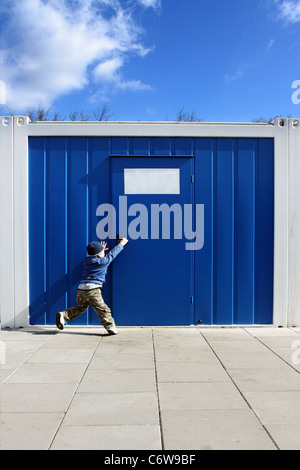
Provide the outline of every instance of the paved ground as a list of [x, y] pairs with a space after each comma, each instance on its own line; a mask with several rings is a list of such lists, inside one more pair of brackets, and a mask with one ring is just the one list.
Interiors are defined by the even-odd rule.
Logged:
[[81, 328], [68, 326], [62, 333], [54, 328], [33, 328], [0, 332], [1, 366], [1, 449], [35, 449], [176, 450], [219, 449], [300, 449], [300, 328], [287, 329], [267, 328], [120, 328], [118, 336], [108, 337], [102, 328]]

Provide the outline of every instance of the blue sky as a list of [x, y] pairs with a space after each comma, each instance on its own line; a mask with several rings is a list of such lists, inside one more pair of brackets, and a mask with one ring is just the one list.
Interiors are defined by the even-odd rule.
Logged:
[[250, 121], [261, 116], [268, 118], [276, 115], [300, 117], [300, 105], [292, 103], [292, 83], [300, 78], [300, 0], [152, 0], [8, 0], [0, 5], [0, 80], [6, 84], [6, 103], [1, 105], [1, 114], [5, 114], [5, 104], [17, 114], [40, 103], [59, 112], [68, 119], [69, 112], [83, 110], [88, 114], [107, 103], [113, 120], [170, 121], [175, 119], [178, 111], [183, 107], [188, 113], [193, 111], [205, 121], [234, 122]]

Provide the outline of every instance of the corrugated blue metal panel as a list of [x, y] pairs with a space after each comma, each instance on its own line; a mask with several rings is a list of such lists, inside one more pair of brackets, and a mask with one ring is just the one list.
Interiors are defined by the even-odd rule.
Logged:
[[[89, 201], [89, 231], [88, 241], [96, 239], [95, 229], [100, 219], [96, 216], [96, 210], [99, 204], [110, 201], [110, 162], [108, 156], [110, 145], [110, 138], [100, 138], [96, 137], [90, 139], [90, 153], [88, 173]], [[108, 271], [107, 280], [103, 288], [103, 295], [108, 305], [110, 305], [112, 295], [111, 290], [111, 271]], [[89, 324], [99, 324], [99, 319], [94, 310], [90, 308]], [[108, 242], [108, 246], [112, 248], [111, 242]]]
[[109, 140], [111, 140], [110, 149], [110, 154], [113, 155], [128, 155], [129, 153], [129, 139], [126, 137], [114, 137]]
[[201, 322], [204, 324], [212, 324], [214, 321], [213, 315], [214, 297], [214, 258], [213, 254], [214, 250], [214, 193], [213, 189], [214, 185], [215, 150], [216, 144], [213, 139], [196, 139], [195, 144], [195, 200], [203, 203], [205, 207], [204, 218], [205, 236], [204, 245], [201, 251], [195, 253], [195, 294], [194, 298], [195, 306], [195, 323]]
[[215, 323], [220, 324], [232, 323], [233, 311], [232, 295], [233, 289], [233, 220], [233, 211], [232, 190], [234, 182], [233, 177], [233, 163], [234, 141], [225, 139], [218, 139], [217, 144], [215, 162], [214, 228], [214, 289], [215, 293], [214, 300], [214, 311]]
[[67, 250], [66, 242], [67, 232], [67, 224], [66, 199], [67, 193], [65, 184], [67, 175], [66, 139], [58, 139], [52, 137], [46, 140], [46, 180], [46, 212], [45, 216], [46, 234], [46, 251], [45, 255], [46, 261], [46, 288], [48, 307], [46, 314], [46, 321], [49, 322], [55, 313], [59, 310], [61, 305], [65, 305], [66, 301], [67, 285], [67, 280], [66, 276], [67, 272], [66, 262]]
[[194, 144], [194, 139], [192, 138], [184, 138], [179, 137], [172, 139], [173, 146], [174, 146], [172, 154], [179, 156], [190, 156], [194, 155], [194, 148], [193, 150]]
[[138, 137], [133, 138], [129, 139], [129, 143], [131, 144], [130, 153], [131, 155], [140, 156], [145, 156], [150, 154], [150, 138]]
[[[191, 293], [194, 289], [195, 324], [200, 321], [204, 324], [272, 324], [273, 296], [274, 173], [274, 144], [272, 139], [233, 139], [116, 137], [112, 138], [54, 137], [30, 137], [29, 142], [29, 224], [30, 292], [30, 320], [32, 324], [54, 324], [56, 311], [74, 304], [86, 246], [89, 240], [96, 238], [96, 227], [99, 220], [95, 213], [99, 204], [111, 202], [111, 155], [142, 157], [148, 159], [158, 156], [171, 157], [169, 161], [182, 157], [190, 157], [194, 163], [195, 182], [191, 187], [194, 193], [191, 197], [195, 204], [205, 204], [205, 241], [203, 249], [195, 252], [192, 264]], [[98, 324], [99, 320], [92, 308], [77, 319], [77, 324]], [[112, 277], [110, 271], [104, 290], [105, 298], [110, 305], [112, 301]], [[181, 313], [164, 312], [169, 316], [165, 323], [172, 324], [172, 315], [178, 319]], [[127, 263], [129, 276], [137, 261]], [[151, 312], [144, 311], [144, 318], [151, 318]], [[145, 286], [144, 296], [150, 295]], [[191, 304], [190, 296], [186, 301]]]
[[196, 169], [196, 201], [202, 201], [205, 205], [205, 245], [201, 251], [195, 253], [195, 321], [207, 324], [271, 324], [273, 316], [273, 266], [274, 202], [274, 144], [272, 139], [196, 139], [195, 163]]
[[[89, 235], [90, 199], [88, 181], [90, 150], [90, 143], [87, 138], [77, 137], [68, 140], [68, 172], [65, 184], [67, 195], [67, 199], [65, 209], [68, 215], [67, 220], [67, 230], [66, 247], [68, 266], [66, 273], [70, 273], [68, 278], [69, 284], [69, 299], [75, 300], [77, 292], [78, 279], [80, 279], [82, 267], [82, 258], [85, 253], [85, 247], [88, 243]], [[89, 324], [87, 311], [82, 316], [74, 320], [72, 324]]]
[[236, 154], [234, 163], [235, 167], [234, 210], [234, 276], [235, 280], [234, 291], [234, 310], [233, 323], [239, 323], [250, 324], [254, 323], [254, 307], [255, 292], [254, 288], [255, 278], [255, 232], [256, 222], [255, 218], [256, 202], [256, 190], [255, 186], [256, 174], [257, 141], [253, 140], [244, 139], [237, 142]]
[[152, 150], [153, 155], [166, 156], [171, 155], [171, 139], [167, 137], [159, 137], [161, 138], [156, 138], [152, 139], [153, 147], [153, 152]]
[[260, 139], [258, 145], [258, 154], [256, 157], [256, 209], [255, 214], [256, 218], [255, 237], [255, 306], [254, 323], [259, 324], [268, 323], [272, 323], [273, 317], [273, 272], [274, 268], [273, 264], [274, 248], [274, 144], [272, 139]]
[[[74, 304], [82, 267], [82, 261], [86, 254], [86, 246], [91, 237], [95, 238], [95, 229], [97, 222], [96, 211], [99, 201], [109, 201], [109, 162], [107, 157], [109, 152], [109, 139], [86, 138], [76, 137], [69, 138], [59, 137], [49, 138], [29, 138], [29, 248], [30, 318], [31, 324], [54, 324], [56, 312]], [[99, 320], [92, 308], [85, 313], [73, 321], [74, 324], [90, 324]], [[108, 282], [103, 292], [109, 300], [110, 286], [108, 277]]]
[[47, 292], [45, 275], [46, 273], [46, 248], [45, 244], [46, 234], [46, 222], [44, 215], [46, 211], [45, 204], [46, 180], [45, 182], [46, 166], [45, 143], [45, 138], [36, 138], [30, 140], [29, 169], [29, 271], [30, 293], [30, 319], [33, 324], [46, 324], [47, 298]]

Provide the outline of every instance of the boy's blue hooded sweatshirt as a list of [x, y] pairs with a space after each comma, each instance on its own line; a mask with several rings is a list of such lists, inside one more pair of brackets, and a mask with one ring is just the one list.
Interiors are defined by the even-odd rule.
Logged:
[[83, 270], [81, 278], [81, 283], [91, 283], [98, 284], [102, 286], [105, 281], [108, 267], [115, 257], [121, 252], [123, 248], [123, 244], [118, 244], [105, 256], [101, 258], [94, 256], [89, 256], [84, 260]]

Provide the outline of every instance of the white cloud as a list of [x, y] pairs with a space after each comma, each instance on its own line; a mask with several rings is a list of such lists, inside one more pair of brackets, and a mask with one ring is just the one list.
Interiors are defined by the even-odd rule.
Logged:
[[115, 81], [116, 80], [118, 76], [117, 71], [123, 64], [123, 60], [120, 58], [113, 58], [101, 63], [100, 63], [95, 67], [94, 72], [94, 78], [97, 80], [111, 80]]
[[[55, 98], [75, 90], [80, 90], [94, 81], [110, 82], [120, 89], [149, 89], [149, 87], [138, 80], [127, 80], [123, 78], [120, 71], [125, 62], [131, 55], [145, 56], [149, 51], [140, 41], [141, 29], [134, 20], [132, 10], [124, 8], [126, 2], [117, 0], [78, 0], [70, 2], [70, 0], [11, 0], [8, 7], [2, 3], [0, 9], [2, 20], [1, 30], [2, 42], [5, 46], [2, 52], [1, 74], [0, 79], [5, 82], [7, 91], [6, 98], [8, 107], [20, 109], [41, 102], [48, 107]], [[155, 7], [159, 2], [155, 0], [134, 0], [143, 3], [145, 7]]]
[[271, 50], [275, 43], [275, 40], [273, 39], [271, 39], [268, 44], [266, 49], [267, 53], [270, 49]]
[[254, 65], [249, 63], [247, 63], [239, 66], [236, 71], [232, 74], [226, 75], [225, 78], [225, 82], [227, 85], [232, 82], [238, 80], [242, 79], [247, 72], [254, 67]]
[[283, 20], [288, 23], [295, 23], [300, 22], [300, 0], [286, 0], [280, 1], [276, 0], [277, 6], [278, 4], [279, 14], [279, 18]]
[[141, 4], [145, 7], [150, 7], [157, 8], [161, 6], [161, 0], [139, 0]]
[[145, 84], [139, 80], [124, 80], [126, 81], [121, 81], [118, 83], [118, 87], [123, 90], [132, 90], [137, 91], [148, 90], [152, 90], [152, 87], [149, 85]]
[[133, 90], [137, 91], [142, 90], [152, 90], [151, 86], [143, 83], [139, 80], [123, 80], [120, 69], [123, 65], [123, 60], [119, 57], [117, 58], [113, 58], [99, 64], [94, 70], [94, 79], [98, 82], [108, 82], [116, 88], [123, 90]]

